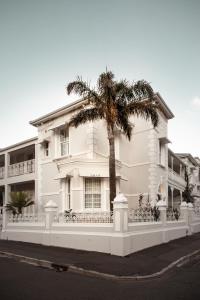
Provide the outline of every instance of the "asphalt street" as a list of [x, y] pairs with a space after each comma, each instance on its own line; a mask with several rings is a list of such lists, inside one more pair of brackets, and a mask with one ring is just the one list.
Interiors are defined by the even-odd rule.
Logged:
[[0, 300], [23, 300], [27, 299], [32, 300], [59, 300], [63, 299], [78, 300], [114, 299], [118, 300], [127, 299], [152, 299], [150, 300], [163, 299], [200, 299], [200, 260], [194, 261], [188, 265], [181, 267], [164, 277], [157, 279], [139, 282], [118, 282], [79, 275], [66, 272], [57, 272], [53, 270], [45, 269], [3, 257], [0, 257]]

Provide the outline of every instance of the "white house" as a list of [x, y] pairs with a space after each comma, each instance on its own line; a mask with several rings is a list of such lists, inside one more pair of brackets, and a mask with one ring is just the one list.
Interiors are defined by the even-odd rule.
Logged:
[[[1, 238], [80, 249], [104, 252], [123, 256], [145, 248], [162, 243], [200, 231], [200, 209], [184, 203], [182, 195], [186, 185], [185, 176], [186, 167], [193, 174], [190, 179], [193, 180], [195, 196], [200, 195], [199, 167], [200, 163], [198, 158], [192, 159], [187, 155], [174, 154], [168, 147], [168, 121], [175, 117], [158, 92], [154, 97], [159, 105], [159, 123], [157, 128], [153, 128], [152, 124], [141, 118], [132, 117], [130, 121], [133, 125], [133, 136], [129, 142], [117, 127], [115, 133], [116, 167], [117, 198], [114, 202], [114, 213], [110, 212], [109, 198], [108, 143], [106, 128], [104, 121], [97, 121], [93, 123], [87, 123], [76, 128], [68, 126], [72, 115], [87, 105], [86, 101], [79, 100], [30, 122], [34, 126], [38, 127], [38, 137], [17, 144], [0, 150], [0, 206], [9, 202], [10, 191], [26, 191], [35, 202], [34, 206], [28, 207], [22, 216], [14, 216], [7, 214], [4, 209]], [[152, 208], [138, 209], [138, 201], [140, 193], [153, 205], [158, 204], [160, 214], [157, 218]], [[75, 218], [65, 218], [62, 213], [70, 208], [75, 214]], [[174, 208], [180, 208], [180, 219], [174, 212]]]
[[[35, 210], [42, 211], [45, 203], [51, 200], [57, 203], [60, 212], [70, 208], [75, 212], [92, 211], [109, 211], [108, 158], [108, 140], [104, 121], [98, 121], [82, 125], [76, 129], [68, 126], [71, 116], [83, 107], [83, 101], [79, 100], [30, 122], [34, 126], [38, 127], [38, 137], [30, 139], [0, 150], [0, 206], [8, 201], [10, 191], [26, 190], [35, 201]], [[160, 106], [158, 127], [154, 129], [151, 123], [141, 118], [130, 118], [134, 128], [131, 141], [127, 140], [125, 136], [116, 128], [115, 148], [116, 152], [117, 193], [121, 192], [127, 197], [130, 209], [138, 206], [138, 198], [141, 193], [148, 198], [155, 203], [159, 193], [166, 200], [169, 207], [175, 207], [181, 203], [183, 199], [182, 194], [186, 186], [185, 175], [185, 169], [189, 169], [190, 179], [194, 185], [194, 192], [196, 197], [200, 197], [199, 162], [189, 154], [175, 154], [168, 147], [169, 140], [167, 131], [168, 121], [174, 116], [158, 92], [155, 97]]]
[[[104, 121], [97, 121], [93, 123], [87, 123], [77, 128], [69, 127], [68, 124], [72, 115], [82, 108], [83, 101], [79, 100], [66, 106], [30, 122], [34, 126], [38, 128], [37, 152], [38, 182], [38, 205], [42, 207], [50, 199], [56, 202], [59, 207], [60, 212], [70, 208], [77, 212], [84, 211], [109, 211], [108, 156], [108, 140]], [[121, 192], [125, 194], [128, 199], [129, 207], [137, 207], [139, 194], [149, 195], [151, 201], [156, 201], [158, 192], [167, 199], [168, 191], [168, 142], [169, 144], [167, 129], [168, 121], [174, 116], [158, 92], [155, 96], [160, 108], [159, 115], [159, 125], [155, 130], [151, 123], [141, 118], [131, 118], [134, 127], [131, 141], [129, 142], [123, 134], [116, 128], [115, 148], [116, 150], [116, 171], [117, 193]]]

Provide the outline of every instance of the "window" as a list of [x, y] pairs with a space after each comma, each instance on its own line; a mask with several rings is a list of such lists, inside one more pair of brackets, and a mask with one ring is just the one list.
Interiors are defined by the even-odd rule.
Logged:
[[101, 208], [101, 179], [99, 178], [85, 178], [85, 208], [92, 208], [96, 209], [97, 208]]
[[165, 145], [160, 139], [159, 142], [159, 155], [158, 162], [161, 166], [165, 166]]
[[49, 155], [49, 143], [50, 142], [46, 141], [44, 143], [44, 153], [45, 157], [48, 157]]
[[66, 129], [61, 129], [60, 132], [60, 152], [61, 156], [68, 155], [69, 153], [69, 132], [68, 128], [64, 128]]

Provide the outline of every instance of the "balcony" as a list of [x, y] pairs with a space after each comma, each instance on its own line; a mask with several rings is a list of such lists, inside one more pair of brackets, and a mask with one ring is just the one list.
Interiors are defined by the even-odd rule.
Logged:
[[169, 167], [168, 172], [168, 179], [175, 182], [180, 185], [183, 186], [187, 185], [186, 184], [186, 182], [184, 178], [177, 173], [171, 169]]
[[35, 171], [35, 159], [30, 159], [32, 160], [29, 160], [13, 164], [9, 165], [8, 168], [8, 177], [10, 177], [22, 175], [32, 173], [36, 172]]
[[5, 173], [5, 167], [0, 167], [0, 179], [4, 179]]

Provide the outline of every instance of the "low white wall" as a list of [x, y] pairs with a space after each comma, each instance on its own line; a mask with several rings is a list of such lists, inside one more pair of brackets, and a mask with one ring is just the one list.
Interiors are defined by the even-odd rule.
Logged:
[[3, 239], [17, 241], [27, 242], [34, 243], [43, 244], [43, 235], [45, 231], [45, 223], [28, 223], [22, 222], [24, 223], [8, 223], [7, 226], [6, 230], [2, 230], [2, 234], [1, 238]]
[[48, 203], [52, 206], [46, 206], [45, 218], [45, 222], [34, 222], [20, 221], [7, 223], [5, 217], [3, 224], [2, 238], [4, 239], [36, 243], [47, 245], [55, 246], [108, 253], [113, 255], [124, 256], [146, 248], [168, 242], [188, 235], [193, 233], [200, 232], [200, 217], [193, 214], [192, 208], [183, 207], [182, 215], [180, 220], [170, 221], [166, 221], [166, 209], [160, 208], [160, 222], [136, 222], [128, 223], [128, 202], [124, 200], [122, 194], [119, 199], [115, 204], [113, 223], [68, 223], [62, 222], [58, 223], [54, 221], [55, 211], [54, 203]]
[[50, 230], [45, 230], [45, 223], [8, 223], [6, 231], [2, 232], [2, 238], [4, 239], [27, 242], [35, 243], [52, 246], [56, 246], [76, 249], [109, 253], [115, 255], [124, 256], [146, 248], [164, 243], [187, 235], [188, 229], [184, 221], [172, 221], [167, 223], [165, 227], [162, 226], [161, 222], [155, 222], [133, 223], [129, 224], [129, 231], [125, 233], [121, 233], [113, 232], [113, 224], [77, 224], [53, 223], [53, 224]]
[[192, 234], [195, 233], [200, 232], [200, 219], [198, 218], [197, 218], [193, 220], [193, 223], [191, 223], [190, 228], [191, 228], [191, 232]]

